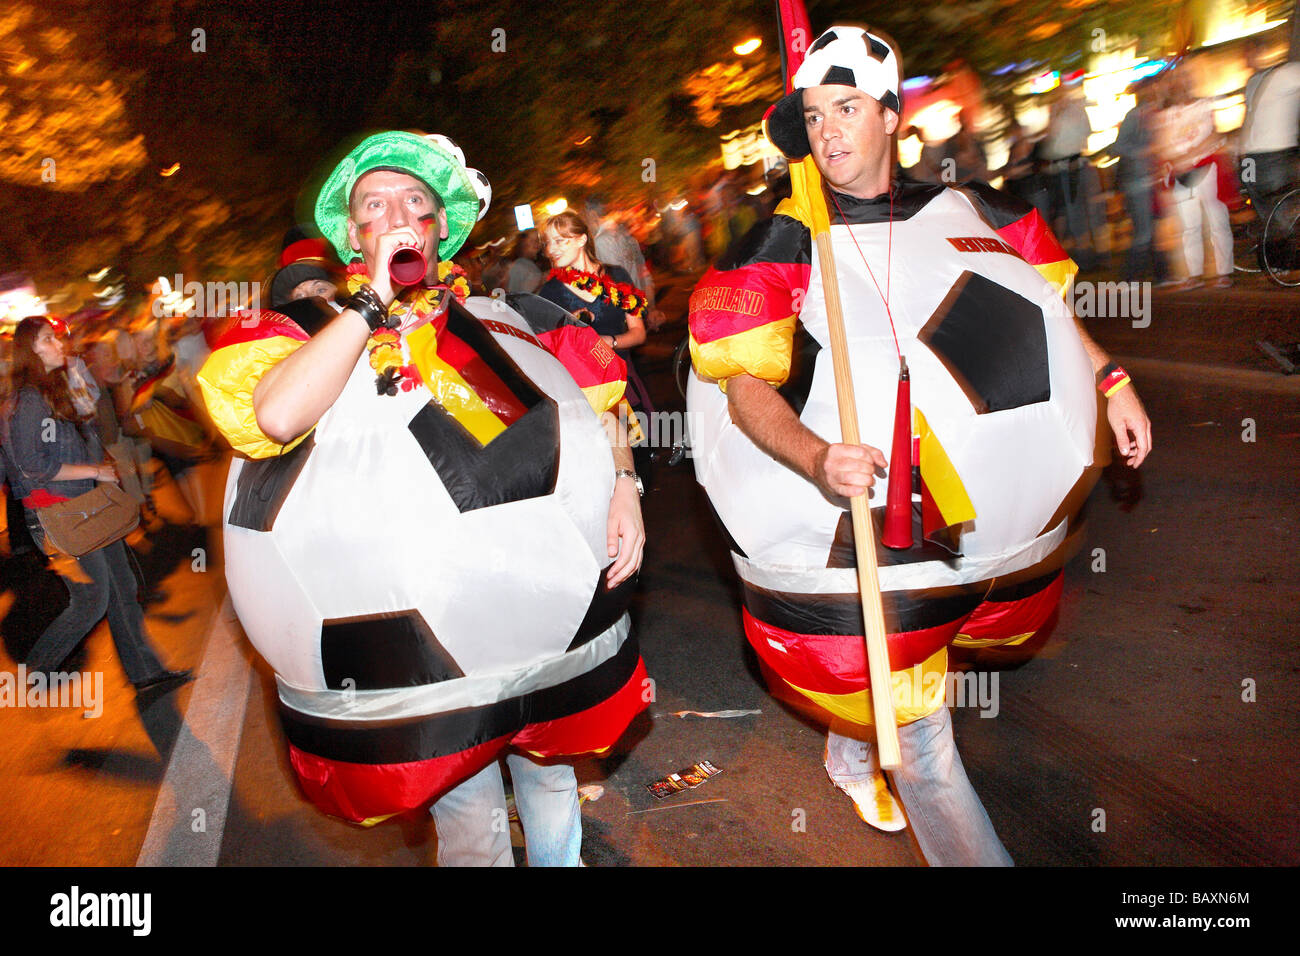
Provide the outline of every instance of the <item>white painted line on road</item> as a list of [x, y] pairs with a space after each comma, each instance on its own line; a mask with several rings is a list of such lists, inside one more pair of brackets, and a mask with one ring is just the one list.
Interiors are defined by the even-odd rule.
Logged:
[[219, 857], [230, 798], [235, 760], [239, 750], [251, 679], [249, 663], [240, 650], [240, 635], [227, 596], [212, 617], [204, 654], [186, 712], [160, 788], [149, 827], [136, 862], [136, 866], [216, 866]]
[[1139, 376], [1161, 377], [1253, 391], [1290, 395], [1300, 395], [1300, 376], [1286, 376], [1282, 374], [1223, 366], [1209, 365], [1145, 358], [1116, 356], [1116, 360], [1131, 372]]

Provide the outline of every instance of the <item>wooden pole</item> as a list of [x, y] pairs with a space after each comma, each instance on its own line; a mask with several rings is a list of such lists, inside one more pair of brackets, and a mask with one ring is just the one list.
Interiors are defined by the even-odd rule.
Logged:
[[[854, 536], [859, 587], [862, 601], [866, 652], [879, 760], [883, 770], [897, 770], [902, 764], [898, 737], [875, 544], [875, 535], [866, 493], [850, 498], [850, 513]], [[829, 334], [843, 443], [860, 444], [856, 403], [831, 238], [828, 229], [815, 236], [826, 301]], [[909, 480], [910, 476], [901, 474], [896, 480]]]

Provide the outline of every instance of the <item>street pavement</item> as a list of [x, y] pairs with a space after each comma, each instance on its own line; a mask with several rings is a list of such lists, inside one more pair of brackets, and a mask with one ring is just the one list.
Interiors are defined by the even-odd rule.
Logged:
[[[1112, 464], [1088, 501], [1086, 538], [1066, 571], [1065, 598], [1054, 630], [1027, 649], [966, 654], [964, 664], [997, 680], [996, 707], [954, 707], [954, 730], [968, 773], [1016, 863], [1031, 866], [1275, 866], [1300, 864], [1300, 773], [1290, 758], [1300, 724], [1293, 686], [1297, 665], [1296, 463], [1300, 434], [1300, 375], [1289, 379], [1254, 343], [1262, 337], [1283, 345], [1300, 341], [1300, 294], [1250, 277], [1230, 290], [1154, 294], [1147, 326], [1135, 327], [1132, 315], [1088, 319], [1093, 335], [1128, 365], [1154, 422], [1155, 450], [1138, 475]], [[1, 864], [29, 866], [245, 865], [422, 866], [433, 863], [436, 838], [426, 813], [362, 829], [318, 814], [297, 792], [277, 721], [272, 675], [248, 646], [224, 601], [218, 535], [191, 524], [172, 487], [158, 491], [169, 525], [138, 542], [144, 576], [163, 591], [148, 607], [148, 629], [171, 665], [195, 667], [199, 680], [149, 707], [137, 708], [102, 624], [71, 667], [105, 674], [104, 715], [88, 719], [74, 708], [0, 709]], [[657, 694], [612, 753], [578, 762], [579, 783], [604, 789], [583, 805], [584, 861], [591, 866], [910, 866], [921, 861], [909, 832], [885, 834], [866, 827], [824, 774], [820, 728], [768, 695], [741, 632], [737, 587], [725, 548], [687, 461], [671, 468], [659, 461], [644, 502], [649, 543], [632, 616]], [[1, 667], [13, 671], [59, 589], [22, 557], [0, 565]], [[689, 278], [668, 279], [661, 301], [670, 320], [641, 350], [640, 366], [662, 409], [681, 409], [668, 364], [682, 334]], [[696, 790], [658, 801], [644, 785], [703, 759], [723, 769]], [[224, 469], [208, 465], [204, 479], [219, 496]], [[746, 711], [730, 717], [677, 716], [683, 712]]]

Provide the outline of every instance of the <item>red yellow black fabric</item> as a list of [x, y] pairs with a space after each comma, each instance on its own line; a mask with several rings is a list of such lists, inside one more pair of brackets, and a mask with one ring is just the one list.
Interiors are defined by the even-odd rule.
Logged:
[[564, 326], [537, 335], [537, 340], [561, 362], [573, 377], [598, 415], [614, 408], [624, 396], [626, 385], [626, 364], [591, 326]]
[[[870, 680], [867, 669], [863, 635], [808, 635], [786, 630], [761, 621], [744, 612], [745, 634], [757, 655], [769, 687], [775, 694], [805, 707], [810, 706], [824, 722], [839, 721], [866, 727], [873, 723]], [[892, 695], [899, 724], [905, 724], [934, 712], [944, 703], [942, 680], [947, 669], [947, 649], [956, 625], [943, 625], [905, 635], [889, 634]], [[916, 660], [915, 664], [903, 665], [899, 660]]]
[[265, 372], [299, 348], [309, 337], [296, 323], [273, 311], [261, 310], [236, 316], [199, 372], [198, 380], [209, 414], [215, 425], [236, 451], [255, 459], [276, 457], [300, 443], [309, 432], [284, 445], [272, 441], [258, 425], [253, 403], [253, 391]]
[[958, 538], [960, 525], [976, 517], [975, 509], [956, 470], [939, 440], [930, 428], [922, 411], [917, 407], [913, 412], [914, 447], [912, 460], [920, 481], [923, 540], [937, 542], [955, 554], [958, 550]]
[[689, 304], [690, 347], [695, 367], [703, 376], [721, 381], [745, 373], [778, 385], [788, 378], [796, 317], [803, 292], [808, 287], [811, 267], [811, 240], [807, 229], [798, 220], [780, 214], [754, 227], [739, 245], [735, 253], [708, 270], [697, 285]]
[[955, 645], [965, 647], [1013, 646], [1029, 640], [1048, 624], [1058, 607], [1063, 590], [1063, 571], [1054, 572], [1009, 588], [996, 588], [962, 626], [954, 641]]
[[[433, 322], [436, 355], [445, 365], [442, 374], [453, 373], [507, 429], [526, 413], [532, 402], [526, 404], [519, 394], [519, 373], [494, 343], [490, 343], [483, 324], [477, 321], [455, 302]], [[475, 340], [473, 347], [465, 341], [470, 336]]]
[[131, 399], [131, 413], [137, 413], [151, 401], [157, 388], [166, 376], [167, 372], [160, 372], [138, 383]]
[[975, 203], [977, 209], [997, 233], [1063, 295], [1067, 292], [1077, 268], [1036, 209], [1024, 201], [979, 182], [970, 182], [961, 188]]
[[298, 712], [281, 702], [281, 717], [290, 745], [291, 760], [306, 794], [322, 811], [356, 822], [372, 822], [428, 803], [496, 758], [510, 745], [545, 759], [604, 751], [613, 745], [631, 721], [647, 704], [645, 669], [635, 639], [629, 636], [615, 655], [581, 676], [557, 685], [495, 703], [369, 726], [357, 722], [319, 718]]
[[[863, 634], [809, 634], [791, 631], [757, 619], [746, 610], [743, 615], [746, 635], [758, 656], [785, 681], [801, 689], [826, 694], [849, 694], [871, 688], [867, 669]], [[920, 664], [951, 642], [960, 625], [960, 620], [913, 632], [889, 633], [890, 672], [903, 671]]]

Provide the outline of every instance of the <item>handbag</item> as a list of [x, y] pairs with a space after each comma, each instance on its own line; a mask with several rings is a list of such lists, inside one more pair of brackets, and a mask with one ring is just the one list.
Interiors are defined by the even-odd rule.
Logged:
[[140, 518], [139, 505], [117, 485], [110, 483], [100, 483], [92, 490], [69, 500], [33, 509], [43, 528], [48, 541], [57, 549], [76, 558], [123, 538], [138, 526]]

